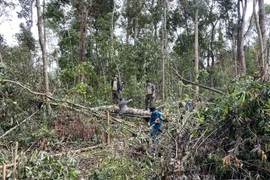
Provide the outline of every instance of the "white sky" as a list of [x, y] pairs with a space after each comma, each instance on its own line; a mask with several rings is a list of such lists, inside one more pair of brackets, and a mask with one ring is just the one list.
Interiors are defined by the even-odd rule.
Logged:
[[[15, 35], [17, 32], [18, 34], [20, 30], [19, 25], [20, 23], [24, 23], [25, 21], [25, 19], [19, 19], [16, 12], [20, 11], [21, 8], [19, 7], [18, 2], [17, 0], [13, 0], [13, 4], [14, 2], [16, 5], [16, 9], [12, 10], [8, 15], [8, 17], [1, 17], [2, 23], [0, 23], [0, 34], [4, 35], [4, 38], [7, 44], [13, 46], [13, 45], [17, 45], [17, 41]], [[38, 32], [37, 28], [36, 23], [34, 23], [32, 28], [32, 32], [35, 39], [37, 40], [38, 38]], [[34, 7], [33, 11], [34, 19], [36, 19], [36, 10]]]

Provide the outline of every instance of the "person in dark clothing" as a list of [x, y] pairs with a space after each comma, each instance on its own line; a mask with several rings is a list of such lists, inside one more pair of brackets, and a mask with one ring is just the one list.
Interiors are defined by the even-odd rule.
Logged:
[[156, 107], [152, 106], [153, 107], [150, 107], [151, 116], [149, 120], [148, 124], [150, 127], [150, 137], [155, 141], [156, 139], [158, 143], [159, 143], [162, 130], [161, 131], [162, 121], [163, 123], [162, 117], [162, 113], [156, 110]]
[[156, 90], [154, 84], [151, 83], [150, 80], [146, 80], [146, 91], [145, 104], [145, 108], [147, 111], [148, 107], [149, 101], [150, 103], [150, 108], [153, 104], [153, 100], [155, 96], [155, 92]]
[[118, 105], [119, 96], [122, 90], [122, 85], [117, 75], [116, 74], [113, 78], [112, 82], [111, 80], [112, 95], [112, 99], [114, 104], [117, 105]]
[[126, 111], [127, 103], [132, 102], [130, 101], [134, 101], [131, 99], [127, 101], [126, 102], [124, 98], [120, 98], [119, 109], [119, 115], [122, 116], [124, 115]]

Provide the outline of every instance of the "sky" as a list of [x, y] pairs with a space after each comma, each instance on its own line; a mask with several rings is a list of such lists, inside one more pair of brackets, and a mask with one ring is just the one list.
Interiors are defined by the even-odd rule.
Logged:
[[[20, 11], [21, 8], [19, 7], [18, 2], [17, 0], [13, 0], [13, 4], [14, 2], [16, 4], [16, 8], [10, 11], [9, 12], [7, 17], [1, 17], [0, 22], [0, 34], [2, 34], [7, 44], [11, 46], [16, 45], [17, 45], [17, 41], [15, 35], [17, 32], [18, 34], [20, 30], [19, 25], [20, 23], [24, 23], [26, 21], [23, 19], [19, 19], [16, 12]], [[35, 22], [33, 25], [32, 32], [35, 39], [38, 39], [38, 32], [37, 27]], [[34, 16], [34, 19], [36, 19], [36, 10], [35, 8], [33, 12]]]

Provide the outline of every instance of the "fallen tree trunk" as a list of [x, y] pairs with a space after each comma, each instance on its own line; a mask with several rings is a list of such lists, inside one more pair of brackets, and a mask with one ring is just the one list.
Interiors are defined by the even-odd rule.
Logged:
[[[10, 83], [15, 84], [33, 94], [49, 98], [52, 101], [58, 102], [59, 103], [55, 103], [51, 102], [52, 105], [66, 106], [70, 106], [74, 108], [81, 109], [85, 111], [89, 111], [96, 112], [109, 110], [110, 112], [117, 113], [119, 112], [119, 107], [117, 106], [111, 105], [107, 105], [96, 107], [89, 107], [74, 103], [67, 100], [63, 100], [55, 98], [52, 96], [45, 93], [36, 92], [27, 87], [23, 85], [19, 82], [5, 79], [0, 79], [0, 82], [5, 83]], [[144, 118], [150, 118], [150, 111], [142, 109], [130, 108], [127, 107], [126, 110], [126, 114], [130, 114], [143, 117]], [[164, 107], [164, 105], [160, 105], [162, 106], [157, 107], [157, 109]], [[168, 115], [163, 115], [166, 117], [168, 117]]]
[[[106, 106], [101, 106], [97, 107], [89, 108], [90, 111], [95, 111], [93, 112], [100, 111], [104, 111], [109, 110], [111, 112], [118, 113], [120, 109], [119, 108], [118, 106], [110, 105], [104, 105]], [[143, 116], [149, 116], [150, 118], [150, 111], [142, 109], [131, 108], [127, 107], [126, 110], [126, 114], [129, 114]]]
[[180, 75], [176, 69], [175, 68], [171, 68], [175, 73], [178, 78], [183, 81], [190, 84], [201, 87], [202, 88], [206, 89], [219, 94], [222, 94], [225, 93], [217, 89], [210, 87], [202, 85], [192, 81], [186, 79], [181, 76]]

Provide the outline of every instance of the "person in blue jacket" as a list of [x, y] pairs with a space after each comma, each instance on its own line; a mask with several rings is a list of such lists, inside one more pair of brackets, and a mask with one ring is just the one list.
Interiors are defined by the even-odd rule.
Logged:
[[161, 132], [162, 132], [161, 128], [162, 124], [162, 113], [156, 110], [156, 107], [152, 106], [153, 107], [150, 107], [151, 116], [149, 120], [148, 124], [150, 127], [150, 136], [154, 139], [156, 139], [159, 143]]

